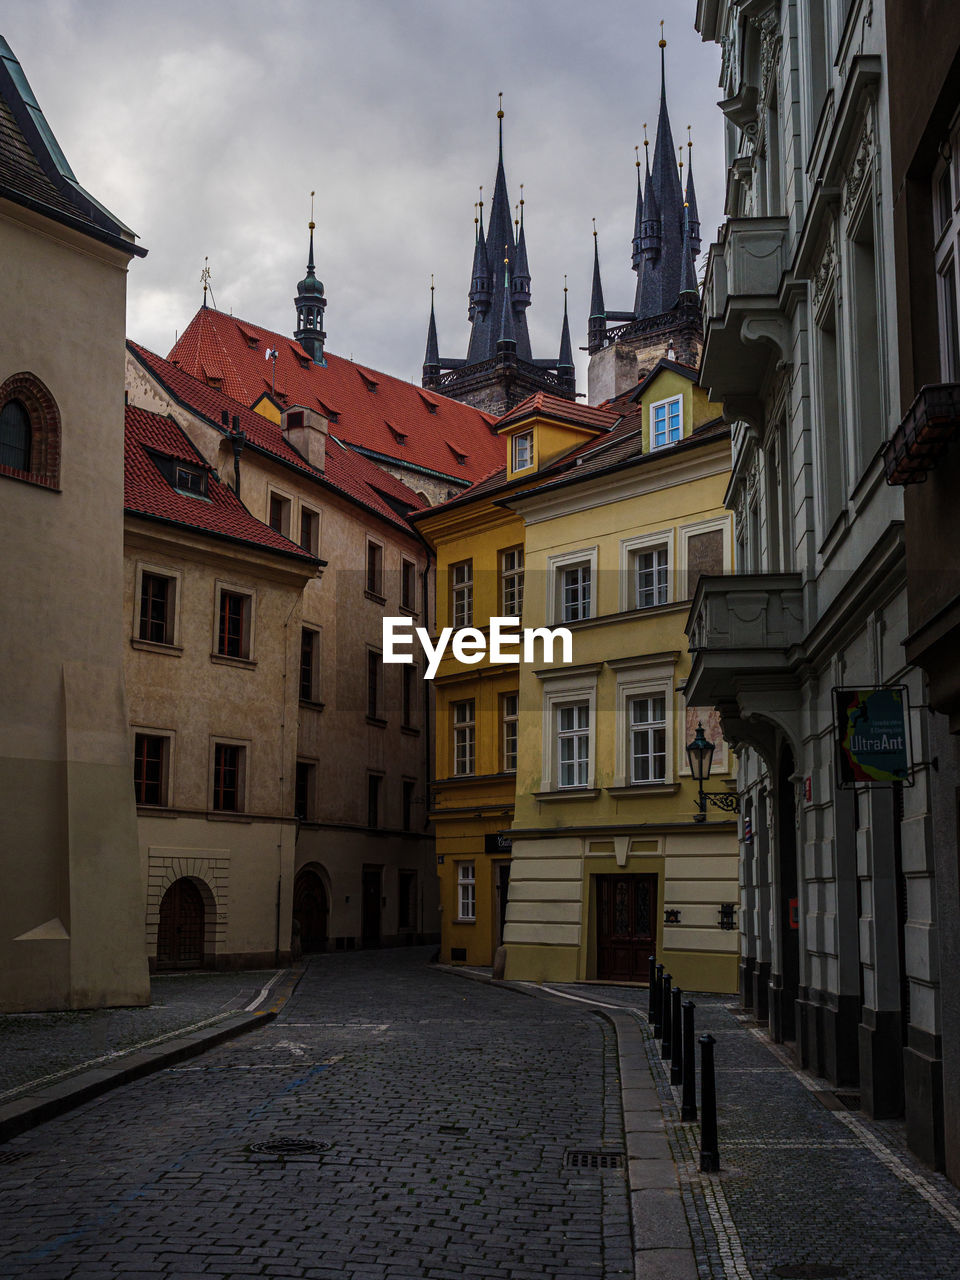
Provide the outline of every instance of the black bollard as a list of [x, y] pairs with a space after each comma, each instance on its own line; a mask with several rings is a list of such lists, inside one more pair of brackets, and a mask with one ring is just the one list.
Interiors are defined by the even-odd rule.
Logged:
[[655, 1004], [656, 970], [656, 958], [654, 954], [649, 957], [649, 978], [648, 1001], [648, 1021], [652, 1024], [654, 1020]]
[[657, 963], [656, 968], [654, 1014], [653, 1013], [654, 1022], [653, 1033], [655, 1039], [660, 1039], [662, 1032], [663, 1002], [663, 979], [664, 965]]
[[670, 1082], [672, 1086], [680, 1085], [682, 1081], [682, 1014], [681, 1010], [682, 994], [680, 987], [675, 987], [672, 992], [671, 1042], [672, 1054], [671, 1061]]
[[665, 973], [663, 981], [663, 992], [662, 997], [663, 1003], [661, 1045], [661, 1057], [665, 1060], [669, 1059], [671, 1055], [672, 1007], [672, 975]]
[[695, 1004], [687, 999], [683, 1004], [682, 1059], [682, 1089], [681, 1122], [697, 1121], [695, 1048], [694, 1043], [694, 1024]]
[[700, 1166], [702, 1172], [718, 1172], [720, 1167], [718, 1147], [716, 1089], [714, 1059], [713, 1053], [715, 1041], [711, 1035], [707, 1034], [699, 1038], [701, 1053], [701, 1129]]

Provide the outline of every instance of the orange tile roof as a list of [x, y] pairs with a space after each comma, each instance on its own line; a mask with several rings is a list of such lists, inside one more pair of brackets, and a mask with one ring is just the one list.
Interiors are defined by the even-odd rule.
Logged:
[[[504, 460], [505, 446], [491, 428], [492, 416], [441, 395], [430, 394], [415, 385], [326, 352], [327, 367], [315, 365], [304, 350], [291, 339], [208, 307], [200, 309], [170, 352], [169, 361], [200, 380], [215, 379], [231, 398], [249, 406], [275, 389], [275, 397], [282, 405], [298, 405], [338, 415], [330, 430], [350, 446], [469, 484]], [[275, 385], [272, 359], [266, 359], [267, 350], [277, 350]], [[446, 441], [456, 441], [456, 451], [464, 460], [459, 462]]]
[[572, 424], [585, 426], [597, 430], [609, 430], [617, 421], [619, 414], [606, 408], [585, 405], [543, 392], [537, 392], [528, 397], [496, 422], [495, 429], [499, 431], [512, 424], [538, 414]]
[[128, 341], [128, 349], [177, 401], [222, 431], [222, 413], [227, 412], [230, 422], [236, 416], [249, 444], [361, 505], [387, 522], [408, 532], [412, 532], [407, 520], [390, 505], [391, 501], [401, 508], [420, 509], [424, 504], [412, 489], [361, 454], [339, 443], [338, 427], [331, 427], [326, 448], [325, 470], [321, 472], [309, 464], [284, 436], [279, 425], [139, 345]]

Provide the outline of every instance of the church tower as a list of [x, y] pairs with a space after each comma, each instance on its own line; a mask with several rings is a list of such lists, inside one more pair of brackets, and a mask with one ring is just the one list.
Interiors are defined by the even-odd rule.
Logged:
[[591, 309], [588, 327], [588, 404], [596, 405], [635, 386], [669, 352], [669, 357], [689, 366], [697, 366], [702, 345], [702, 321], [695, 266], [700, 247], [700, 228], [692, 170], [692, 145], [689, 141], [686, 186], [682, 186], [682, 152], [678, 163], [666, 101], [665, 76], [665, 41], [661, 36], [661, 93], [653, 160], [651, 165], [648, 138], [644, 137], [645, 164], [637, 158], [637, 190], [631, 265], [637, 276], [633, 309], [629, 312], [607, 311], [604, 306], [597, 240], [594, 228], [594, 265]]
[[299, 282], [295, 305], [297, 313], [297, 327], [293, 337], [311, 357], [315, 364], [325, 366], [323, 346], [326, 335], [323, 329], [323, 319], [326, 302], [323, 284], [316, 278], [314, 258], [314, 236], [315, 224], [311, 211], [311, 219], [309, 223], [309, 245], [306, 277]]
[[575, 378], [565, 300], [559, 356], [549, 359], [533, 358], [525, 313], [531, 302], [531, 284], [524, 225], [524, 201], [521, 197], [517, 220], [511, 220], [503, 158], [503, 109], [498, 110], [499, 152], [494, 192], [486, 228], [482, 198], [477, 207], [473, 264], [468, 300], [468, 314], [471, 330], [466, 359], [440, 358], [431, 285], [431, 307], [421, 385], [500, 417], [533, 393], [542, 391], [569, 399], [576, 397]]

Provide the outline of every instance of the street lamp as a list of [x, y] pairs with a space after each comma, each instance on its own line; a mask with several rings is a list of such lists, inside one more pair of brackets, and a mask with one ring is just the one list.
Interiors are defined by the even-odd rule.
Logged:
[[709, 780], [715, 746], [705, 737], [702, 722], [698, 722], [696, 737], [685, 747], [692, 776], [698, 785], [698, 812], [693, 819], [700, 824], [706, 821], [707, 801], [725, 811], [735, 813], [739, 811], [739, 799], [737, 795], [726, 792], [708, 792], [704, 790], [704, 783]]

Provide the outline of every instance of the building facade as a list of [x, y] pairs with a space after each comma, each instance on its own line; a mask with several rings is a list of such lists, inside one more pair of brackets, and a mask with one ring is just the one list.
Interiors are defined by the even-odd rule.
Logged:
[[81, 188], [45, 121], [18, 61], [0, 37], [0, 258], [5, 283], [0, 295], [0, 485], [3, 491], [2, 652], [0, 711], [0, 866], [4, 888], [0, 910], [0, 1010], [13, 1011], [147, 1004], [150, 997], [143, 941], [143, 883], [130, 769], [120, 630], [123, 589], [123, 354], [126, 274], [132, 257], [143, 255], [131, 232]]
[[[702, 579], [687, 621], [692, 660], [688, 696], [717, 708], [740, 762], [742, 915], [741, 998], [776, 1040], [794, 1043], [800, 1063], [838, 1085], [859, 1088], [862, 1107], [875, 1117], [905, 1115], [909, 1145], [934, 1165], [942, 1162], [941, 997], [931, 825], [931, 721], [922, 675], [903, 648], [908, 626], [902, 492], [884, 484], [884, 448], [900, 418], [888, 49], [885, 8], [865, 1], [741, 5], [724, 0], [700, 0], [696, 24], [703, 38], [720, 44], [729, 169], [725, 225], [709, 253], [701, 382], [735, 425], [728, 505], [737, 517], [736, 579]], [[864, 767], [853, 758], [881, 701], [902, 724], [895, 737], [913, 741], [909, 760]], [[850, 732], [855, 707], [863, 733]]]

